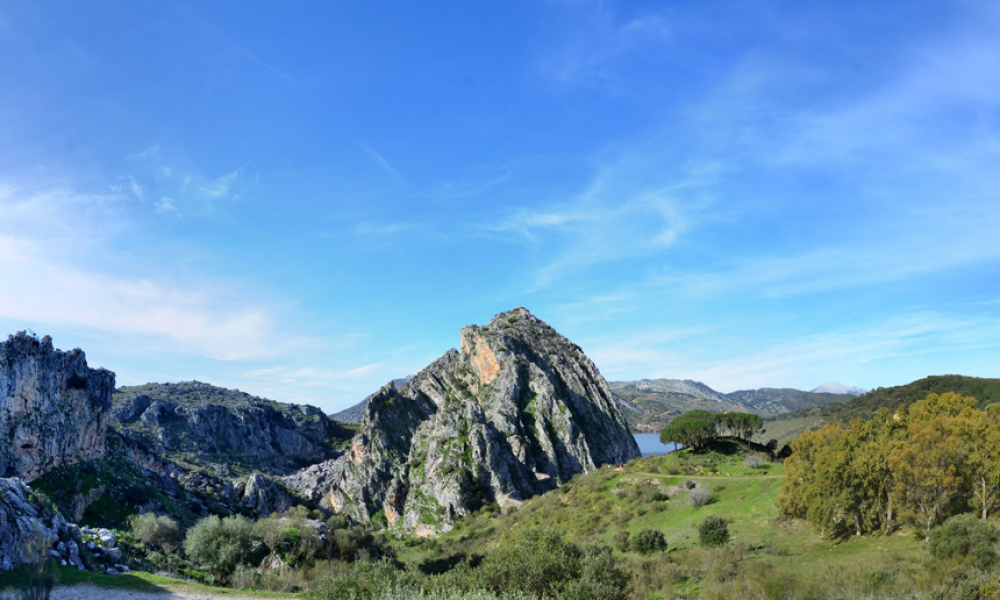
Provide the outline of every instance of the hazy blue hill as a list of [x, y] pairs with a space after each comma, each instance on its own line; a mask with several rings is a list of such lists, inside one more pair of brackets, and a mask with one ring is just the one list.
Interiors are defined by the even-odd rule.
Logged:
[[670, 379], [645, 379], [634, 381], [608, 382], [623, 408], [622, 412], [634, 432], [652, 432], [659, 431], [676, 416], [694, 410], [705, 410], [711, 412], [750, 412], [767, 417], [828, 404], [845, 402], [853, 398], [851, 394], [817, 393], [788, 388], [762, 388], [754, 390], [744, 390], [723, 394], [700, 382], [690, 380]]
[[754, 390], [741, 390], [727, 394], [727, 398], [736, 403], [746, 406], [762, 416], [770, 416], [782, 414], [794, 411], [849, 401], [855, 397], [851, 394], [825, 393], [810, 392], [789, 388], [762, 388]]

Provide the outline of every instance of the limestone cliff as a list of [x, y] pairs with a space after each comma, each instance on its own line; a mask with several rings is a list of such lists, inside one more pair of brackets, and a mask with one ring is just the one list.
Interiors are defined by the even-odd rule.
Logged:
[[362, 522], [408, 530], [423, 536], [452, 528], [455, 519], [491, 502], [514, 507], [527, 498], [555, 487], [578, 473], [639, 457], [639, 452], [605, 380], [581, 349], [521, 307], [495, 317], [487, 326], [468, 326], [461, 330], [460, 351], [451, 350], [398, 389], [391, 382], [371, 398], [349, 453], [298, 478], [306, 495], [317, 495], [309, 485], [330, 485], [327, 498], [332, 508]]
[[195, 468], [222, 477], [243, 477], [257, 471], [275, 474], [286, 474], [304, 466], [338, 456], [337, 443], [348, 436], [319, 409], [311, 406], [281, 403], [196, 381], [171, 384], [152, 384], [121, 388], [115, 393], [112, 425], [128, 439], [167, 460], [191, 465]]
[[54, 349], [51, 338], [47, 336], [39, 340], [23, 331], [0, 344], [0, 477], [20, 477], [30, 481], [58, 466], [101, 458], [105, 452], [105, 436], [109, 419], [115, 374], [103, 369], [89, 369], [84, 354], [80, 349], [65, 352]]

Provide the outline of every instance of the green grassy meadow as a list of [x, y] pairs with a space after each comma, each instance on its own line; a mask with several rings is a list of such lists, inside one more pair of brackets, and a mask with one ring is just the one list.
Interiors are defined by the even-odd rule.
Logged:
[[[634, 460], [621, 469], [607, 468], [574, 478], [560, 489], [535, 498], [501, 516], [492, 508], [464, 518], [455, 529], [433, 539], [396, 541], [399, 560], [432, 572], [485, 553], [520, 532], [535, 528], [552, 528], [577, 543], [600, 542], [617, 548], [616, 539], [623, 531], [633, 535], [644, 528], [662, 531], [667, 541], [667, 551], [646, 556], [614, 550], [628, 561], [639, 580], [651, 573], [646, 592], [651, 597], [695, 596], [699, 591], [699, 583], [718, 551], [701, 548], [697, 527], [710, 514], [727, 519], [732, 539], [727, 546], [743, 566], [783, 572], [796, 577], [822, 573], [825, 578], [884, 569], [899, 570], [899, 565], [919, 565], [927, 556], [923, 542], [908, 529], [889, 537], [862, 537], [839, 541], [822, 538], [805, 522], [781, 518], [777, 501], [785, 476], [781, 463], [769, 463], [759, 470], [747, 467], [731, 447], [723, 451], [694, 456], [686, 451]], [[712, 501], [699, 508], [688, 503], [689, 485], [711, 491]]]

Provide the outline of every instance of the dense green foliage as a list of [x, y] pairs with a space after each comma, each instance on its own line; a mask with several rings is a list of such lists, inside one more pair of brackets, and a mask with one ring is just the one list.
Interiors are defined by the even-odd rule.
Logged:
[[951, 560], [956, 559], [983, 568], [991, 567], [1000, 562], [1000, 555], [995, 547], [1000, 539], [1000, 529], [995, 524], [982, 520], [971, 514], [962, 514], [950, 518], [930, 532], [929, 545], [931, 555], [940, 560]]
[[600, 545], [579, 545], [568, 542], [558, 533], [545, 529], [532, 529], [488, 552], [476, 568], [463, 564], [441, 575], [425, 575], [417, 571], [396, 569], [389, 561], [357, 563], [344, 575], [326, 580], [318, 586], [318, 597], [332, 600], [343, 598], [389, 598], [393, 593], [406, 592], [406, 598], [425, 593], [432, 597], [539, 598], [583, 600], [627, 600], [630, 575], [608, 547]]
[[220, 581], [228, 581], [238, 566], [251, 563], [254, 551], [254, 542], [258, 540], [253, 523], [240, 516], [222, 518], [211, 516], [200, 521], [188, 530], [184, 543], [184, 549], [187, 557], [206, 568]]
[[815, 432], [805, 434], [792, 443], [793, 455], [786, 460], [787, 481], [780, 500], [785, 515], [806, 519], [830, 535], [839, 536], [881, 531], [891, 533], [902, 520], [912, 523], [928, 535], [933, 526], [949, 516], [976, 507], [984, 520], [1000, 499], [1000, 430], [992, 412], [976, 409], [977, 400], [950, 394], [933, 394], [894, 413], [882, 408], [871, 421], [856, 420], [847, 426], [830, 424]]
[[629, 548], [633, 551], [643, 554], [649, 554], [666, 550], [667, 546], [666, 540], [662, 532], [652, 529], [641, 529], [631, 536], [629, 543]]
[[167, 516], [148, 513], [140, 515], [134, 515], [129, 520], [130, 527], [133, 534], [138, 540], [158, 547], [168, 552], [175, 552], [183, 542], [184, 536], [177, 522]]
[[708, 445], [722, 437], [724, 432], [728, 431], [729, 435], [743, 442], [750, 442], [754, 435], [761, 431], [763, 426], [763, 419], [756, 415], [742, 412], [724, 413], [711, 413], [700, 409], [683, 414], [672, 421], [660, 432], [660, 443], [675, 443], [698, 452], [706, 449]]
[[717, 546], [722, 545], [728, 542], [730, 537], [728, 525], [725, 519], [714, 515], [708, 517], [699, 525], [698, 530], [700, 543], [704, 546]]

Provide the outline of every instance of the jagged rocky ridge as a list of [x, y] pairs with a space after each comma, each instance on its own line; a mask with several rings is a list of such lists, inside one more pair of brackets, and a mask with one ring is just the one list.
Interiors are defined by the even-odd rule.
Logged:
[[120, 388], [114, 395], [113, 426], [127, 438], [166, 458], [195, 465], [210, 463], [218, 475], [237, 476], [259, 471], [281, 474], [340, 455], [335, 446], [338, 438], [345, 437], [334, 422], [316, 407], [281, 403], [196, 381], [171, 384], [153, 384]]
[[639, 456], [639, 451], [603, 377], [581, 349], [521, 307], [496, 316], [487, 326], [468, 326], [461, 330], [461, 351], [451, 350], [398, 389], [392, 382], [372, 397], [348, 455], [307, 469], [285, 480], [311, 498], [324, 498], [332, 508], [362, 522], [386, 525], [424, 535], [451, 529], [456, 518], [493, 501], [506, 508], [555, 487], [578, 473], [592, 470], [603, 464], [623, 462]]
[[[329, 417], [335, 421], [349, 423], [360, 423], [364, 416], [366, 407], [368, 403], [375, 394], [370, 394], [357, 404], [336, 413], [330, 414]], [[401, 387], [414, 378], [410, 375], [405, 377], [391, 380], [397, 388]]]
[[105, 450], [105, 439], [115, 378], [114, 373], [103, 369], [89, 369], [85, 355], [80, 349], [65, 352], [54, 349], [51, 338], [47, 336], [40, 340], [23, 331], [0, 344], [0, 477], [19, 477], [30, 481], [58, 466], [103, 457]]

